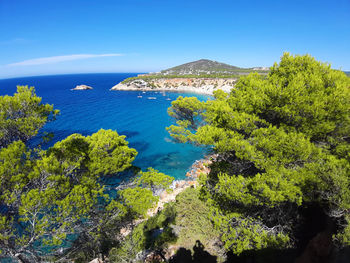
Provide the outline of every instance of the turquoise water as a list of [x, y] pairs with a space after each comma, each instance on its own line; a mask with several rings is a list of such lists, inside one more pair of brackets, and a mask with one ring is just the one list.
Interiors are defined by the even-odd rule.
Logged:
[[[46, 124], [42, 131], [53, 132], [55, 136], [51, 144], [68, 136], [73, 133], [80, 133], [84, 135], [92, 134], [102, 128], [116, 130], [119, 134], [126, 135], [131, 147], [135, 148], [139, 153], [133, 164], [143, 169], [152, 167], [178, 179], [185, 178], [185, 174], [195, 160], [201, 158], [205, 153], [205, 149], [173, 142], [164, 128], [175, 122], [167, 114], [167, 109], [178, 96], [195, 96], [202, 100], [206, 100], [210, 96], [197, 94], [181, 93], [172, 93], [148, 92], [144, 93], [136, 91], [109, 91], [109, 89], [127, 77], [135, 76], [138, 74], [118, 73], [114, 74], [85, 74], [63, 75], [31, 77], [0, 80], [0, 96], [5, 94], [12, 95], [16, 90], [16, 85], [22, 85], [35, 86], [37, 95], [43, 98], [43, 102], [52, 104], [62, 112], [56, 121]], [[81, 84], [92, 86], [94, 90], [80, 91], [71, 91], [75, 86]], [[157, 99], [147, 99], [153, 96]]]

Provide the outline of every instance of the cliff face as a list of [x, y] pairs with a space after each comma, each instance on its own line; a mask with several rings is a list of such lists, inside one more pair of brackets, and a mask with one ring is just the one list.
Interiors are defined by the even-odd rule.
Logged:
[[238, 79], [232, 78], [170, 78], [172, 79], [164, 78], [158, 78], [154, 79], [138, 79], [132, 80], [126, 83], [120, 83], [111, 88], [111, 90], [128, 90], [151, 91], [182, 91], [203, 93], [208, 94], [212, 94], [214, 90], [221, 89], [226, 92], [229, 92], [234, 86], [237, 80]]

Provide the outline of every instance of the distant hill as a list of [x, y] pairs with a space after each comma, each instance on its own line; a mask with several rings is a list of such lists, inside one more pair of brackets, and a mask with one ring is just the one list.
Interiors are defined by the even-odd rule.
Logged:
[[267, 72], [269, 68], [256, 67], [258, 68], [242, 68], [206, 59], [199, 60], [187, 63], [167, 69], [160, 72], [161, 75], [192, 75], [215, 74], [246, 74], [253, 71], [257, 71], [261, 72], [262, 71]]
[[345, 74], [350, 77], [350, 71], [344, 71]]

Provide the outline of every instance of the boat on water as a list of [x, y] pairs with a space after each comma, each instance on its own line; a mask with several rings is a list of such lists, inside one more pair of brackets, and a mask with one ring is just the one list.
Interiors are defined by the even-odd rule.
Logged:
[[148, 97], [148, 99], [152, 99], [153, 100], [157, 98], [155, 97]]
[[137, 96], [137, 98], [142, 98], [142, 96]]
[[170, 98], [166, 98], [166, 100], [170, 101], [171, 99]]

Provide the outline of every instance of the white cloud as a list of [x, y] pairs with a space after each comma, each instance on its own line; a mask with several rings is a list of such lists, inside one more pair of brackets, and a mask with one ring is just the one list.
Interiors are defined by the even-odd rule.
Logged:
[[84, 59], [100, 57], [106, 57], [123, 56], [123, 54], [115, 54], [111, 53], [113, 54], [75, 54], [71, 55], [57, 56], [40, 58], [32, 59], [14, 63], [8, 64], [5, 66], [27, 66], [36, 65], [49, 64], [67, 61], [77, 60]]

